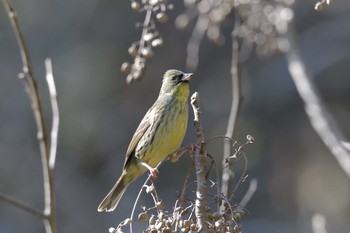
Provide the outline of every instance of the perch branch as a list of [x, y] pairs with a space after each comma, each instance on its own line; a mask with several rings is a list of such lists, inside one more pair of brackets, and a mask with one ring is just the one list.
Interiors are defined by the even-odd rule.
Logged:
[[195, 92], [191, 97], [191, 105], [193, 109], [194, 115], [194, 122], [195, 132], [197, 139], [197, 145], [195, 148], [194, 158], [195, 164], [197, 185], [195, 207], [195, 213], [197, 218], [198, 224], [199, 232], [207, 232], [207, 227], [206, 223], [207, 219], [206, 206], [206, 199], [207, 191], [206, 176], [207, 172], [206, 165], [206, 150], [204, 142], [204, 133], [201, 120], [200, 101], [198, 92]]

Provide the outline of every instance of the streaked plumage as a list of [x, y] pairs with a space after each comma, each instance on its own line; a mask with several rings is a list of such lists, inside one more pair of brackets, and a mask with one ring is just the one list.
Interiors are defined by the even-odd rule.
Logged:
[[[179, 148], [183, 140], [187, 128], [188, 114], [189, 81], [192, 74], [186, 74], [177, 70], [168, 70], [164, 75], [161, 89], [158, 97], [156, 101], [143, 118], [132, 138], [127, 151], [122, 174], [112, 189], [103, 200], [98, 207], [98, 211], [113, 211], [116, 207], [129, 184], [145, 173], [147, 170], [146, 166], [154, 167], [168, 156], [172, 152]], [[140, 164], [145, 162], [147, 165]]]

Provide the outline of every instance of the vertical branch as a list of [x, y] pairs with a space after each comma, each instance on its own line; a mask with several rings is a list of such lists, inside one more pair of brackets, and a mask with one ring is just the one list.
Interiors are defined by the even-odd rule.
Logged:
[[334, 156], [337, 161], [348, 177], [350, 179], [350, 152], [342, 142], [345, 141], [340, 129], [337, 125], [332, 116], [323, 102], [316, 88], [311, 76], [308, 72], [301, 57], [294, 38], [293, 35], [293, 29], [290, 23], [286, 33], [281, 33], [289, 44], [289, 48], [286, 53], [289, 72], [304, 103], [304, 107], [312, 126], [323, 142], [328, 148]]
[[198, 224], [199, 232], [207, 232], [207, 227], [206, 223], [207, 219], [206, 206], [206, 199], [207, 191], [206, 176], [207, 172], [206, 165], [206, 150], [204, 140], [204, 133], [201, 121], [200, 101], [198, 92], [195, 92], [191, 97], [191, 105], [193, 109], [194, 115], [194, 123], [195, 131], [197, 139], [197, 143], [195, 149], [194, 160], [195, 164], [197, 185], [195, 207], [195, 213], [197, 218]]
[[[231, 68], [232, 90], [232, 98], [230, 114], [228, 122], [227, 129], [225, 135], [228, 138], [232, 138], [237, 117], [240, 105], [241, 100], [240, 81], [239, 53], [240, 49], [240, 41], [237, 35], [238, 26], [240, 25], [240, 20], [238, 15], [236, 14], [235, 20], [235, 24], [234, 28], [232, 32], [232, 51]], [[229, 160], [232, 145], [230, 140], [226, 139], [224, 142], [224, 154], [222, 163], [223, 167], [222, 182], [221, 191], [224, 196], [227, 197], [230, 189], [229, 185], [231, 180], [233, 179], [233, 172], [228, 165], [227, 161]]]
[[45, 59], [46, 74], [46, 78], [48, 85], [50, 95], [50, 99], [52, 108], [52, 122], [51, 137], [51, 141], [49, 159], [49, 168], [50, 170], [54, 170], [56, 158], [57, 150], [57, 143], [59, 124], [59, 111], [57, 99], [57, 93], [55, 85], [54, 80], [52, 69], [52, 63], [50, 58]]
[[45, 223], [46, 231], [54, 233], [57, 231], [56, 220], [55, 194], [54, 187], [54, 173], [55, 165], [57, 150], [57, 144], [59, 124], [59, 111], [57, 99], [57, 93], [53, 76], [51, 59], [47, 58], [45, 60], [46, 74], [46, 78], [50, 95], [50, 101], [52, 109], [52, 124], [51, 133], [50, 150], [48, 160], [46, 160], [46, 165], [42, 168], [48, 170], [48, 182], [47, 187], [50, 197], [45, 199], [49, 202], [45, 205], [44, 213], [47, 214], [48, 218], [47, 222]]
[[[30, 100], [33, 113], [37, 128], [37, 136], [39, 143], [41, 158], [43, 174], [45, 205], [44, 216], [43, 220], [45, 227], [47, 233], [56, 233], [55, 208], [54, 201], [53, 178], [54, 180], [53, 168], [49, 169], [49, 146], [45, 121], [39, 92], [36, 80], [34, 76], [32, 65], [28, 49], [25, 42], [23, 35], [20, 29], [16, 13], [9, 0], [3, 0], [3, 4], [5, 8], [14, 31], [19, 48], [23, 65], [22, 72], [18, 75], [24, 84], [25, 89]], [[52, 86], [54, 88], [53, 77], [49, 84], [49, 91], [52, 96]], [[53, 120], [56, 122], [55, 128], [58, 128], [57, 120]], [[58, 112], [53, 114], [58, 118]], [[57, 153], [55, 148], [54, 148], [53, 154]], [[55, 101], [50, 101], [54, 105]], [[57, 102], [56, 105], [52, 107], [57, 108]], [[57, 137], [56, 137], [52, 142], [57, 140]]]

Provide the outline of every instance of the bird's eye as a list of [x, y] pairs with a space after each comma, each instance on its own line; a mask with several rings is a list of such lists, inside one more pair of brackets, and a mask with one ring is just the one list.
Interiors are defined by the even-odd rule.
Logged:
[[183, 75], [184, 74], [179, 74], [181, 75], [176, 75], [172, 77], [172, 81], [177, 81], [178, 82], [182, 79]]

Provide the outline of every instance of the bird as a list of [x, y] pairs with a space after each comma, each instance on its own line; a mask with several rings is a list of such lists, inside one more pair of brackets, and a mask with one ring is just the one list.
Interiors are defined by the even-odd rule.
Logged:
[[148, 171], [154, 179], [157, 175], [158, 171], [155, 167], [168, 156], [173, 152], [177, 150], [181, 145], [187, 130], [188, 112], [189, 82], [193, 74], [184, 72], [174, 69], [170, 69], [165, 72], [163, 76], [162, 85], [157, 99], [142, 119], [132, 138], [127, 150], [122, 173], [113, 187], [97, 208], [97, 212], [109, 212], [114, 211], [127, 188], [131, 183]]

